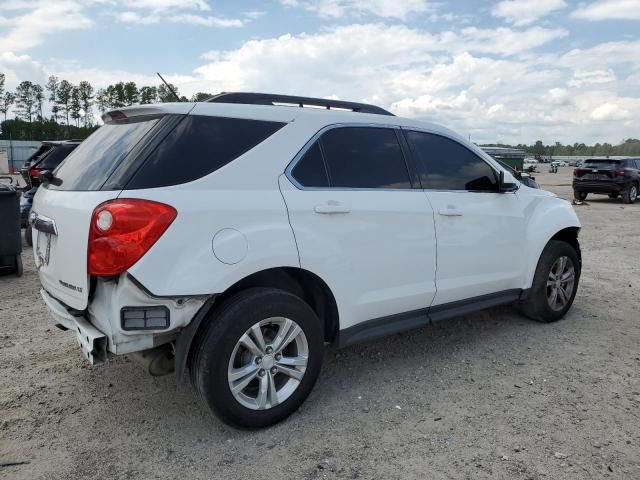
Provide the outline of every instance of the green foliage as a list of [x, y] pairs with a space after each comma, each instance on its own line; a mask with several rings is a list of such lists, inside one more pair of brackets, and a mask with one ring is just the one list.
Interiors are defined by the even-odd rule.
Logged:
[[[583, 143], [578, 143], [562, 145], [559, 141], [552, 145], [545, 145], [539, 140], [532, 145], [519, 144], [515, 146], [538, 158], [550, 156], [596, 156], [600, 157], [609, 156], [640, 156], [640, 139], [627, 139], [617, 145], [613, 145], [608, 143], [597, 143], [592, 146], [588, 146]], [[514, 148], [514, 146], [503, 144], [482, 145], [485, 146], [490, 146], [509, 147]]]
[[3, 121], [0, 125], [0, 139], [25, 140], [48, 140], [71, 139], [84, 139], [96, 130], [98, 126], [88, 127], [79, 127], [72, 125], [62, 125], [52, 120], [40, 120], [29, 122], [17, 119]]

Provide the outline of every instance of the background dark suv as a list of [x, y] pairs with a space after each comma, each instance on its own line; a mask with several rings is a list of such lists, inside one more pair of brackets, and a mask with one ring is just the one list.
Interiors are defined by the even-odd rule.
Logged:
[[587, 159], [582, 166], [574, 170], [573, 187], [575, 199], [584, 200], [589, 193], [608, 194], [611, 199], [621, 196], [624, 203], [634, 203], [637, 198], [640, 185], [640, 159], [633, 158], [629, 159]]
[[62, 141], [44, 141], [39, 149], [25, 164], [21, 169], [20, 172], [25, 181], [30, 188], [39, 186], [40, 182], [38, 176], [43, 171], [52, 171], [82, 142], [79, 140], [64, 140]]

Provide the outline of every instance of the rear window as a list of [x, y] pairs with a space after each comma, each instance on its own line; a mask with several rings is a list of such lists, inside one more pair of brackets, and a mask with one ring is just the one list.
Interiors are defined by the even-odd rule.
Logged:
[[584, 164], [584, 168], [598, 168], [602, 169], [623, 167], [623, 162], [619, 160], [586, 160]]
[[127, 185], [125, 189], [145, 189], [180, 184], [200, 178], [221, 168], [262, 142], [285, 125], [285, 123], [220, 117], [190, 115], [180, 122], [174, 130], [168, 134], [149, 156]]
[[48, 188], [58, 190], [99, 190], [117, 166], [131, 150], [154, 126], [158, 121], [160, 117], [139, 117], [132, 120], [105, 125], [101, 127], [78, 146], [66, 159], [53, 174], [62, 180], [61, 186], [48, 185]]
[[34, 166], [41, 170], [53, 170], [60, 165], [60, 164], [78, 145], [73, 144], [71, 145], [58, 145], [49, 150], [46, 155], [41, 158]]

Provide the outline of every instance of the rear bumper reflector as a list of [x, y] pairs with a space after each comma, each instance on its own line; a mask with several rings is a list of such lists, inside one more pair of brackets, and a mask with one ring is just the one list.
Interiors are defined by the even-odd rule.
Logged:
[[154, 307], [125, 307], [121, 309], [121, 328], [126, 331], [137, 330], [161, 330], [168, 329], [170, 325], [170, 316], [169, 309], [164, 306], [158, 306]]

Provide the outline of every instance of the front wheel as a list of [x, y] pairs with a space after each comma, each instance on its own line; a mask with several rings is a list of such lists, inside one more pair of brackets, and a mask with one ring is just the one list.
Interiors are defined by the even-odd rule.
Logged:
[[585, 192], [574, 190], [574, 197], [576, 200], [583, 201], [587, 198], [587, 193]]
[[255, 288], [241, 292], [227, 300], [211, 317], [207, 326], [198, 339], [191, 361], [191, 377], [193, 385], [214, 413], [226, 423], [244, 428], [262, 428], [281, 421], [299, 408], [311, 391], [317, 379], [322, 362], [324, 338], [322, 324], [312, 309], [300, 298], [281, 290], [261, 288]]
[[547, 244], [540, 257], [528, 299], [522, 306], [523, 313], [531, 319], [542, 322], [552, 322], [561, 319], [571, 307], [577, 291], [581, 270], [578, 254], [573, 246], [565, 242], [552, 240]]
[[623, 203], [627, 204], [631, 204], [635, 202], [637, 198], [638, 194], [638, 187], [634, 182], [629, 188], [629, 189], [622, 193], [622, 199]]

